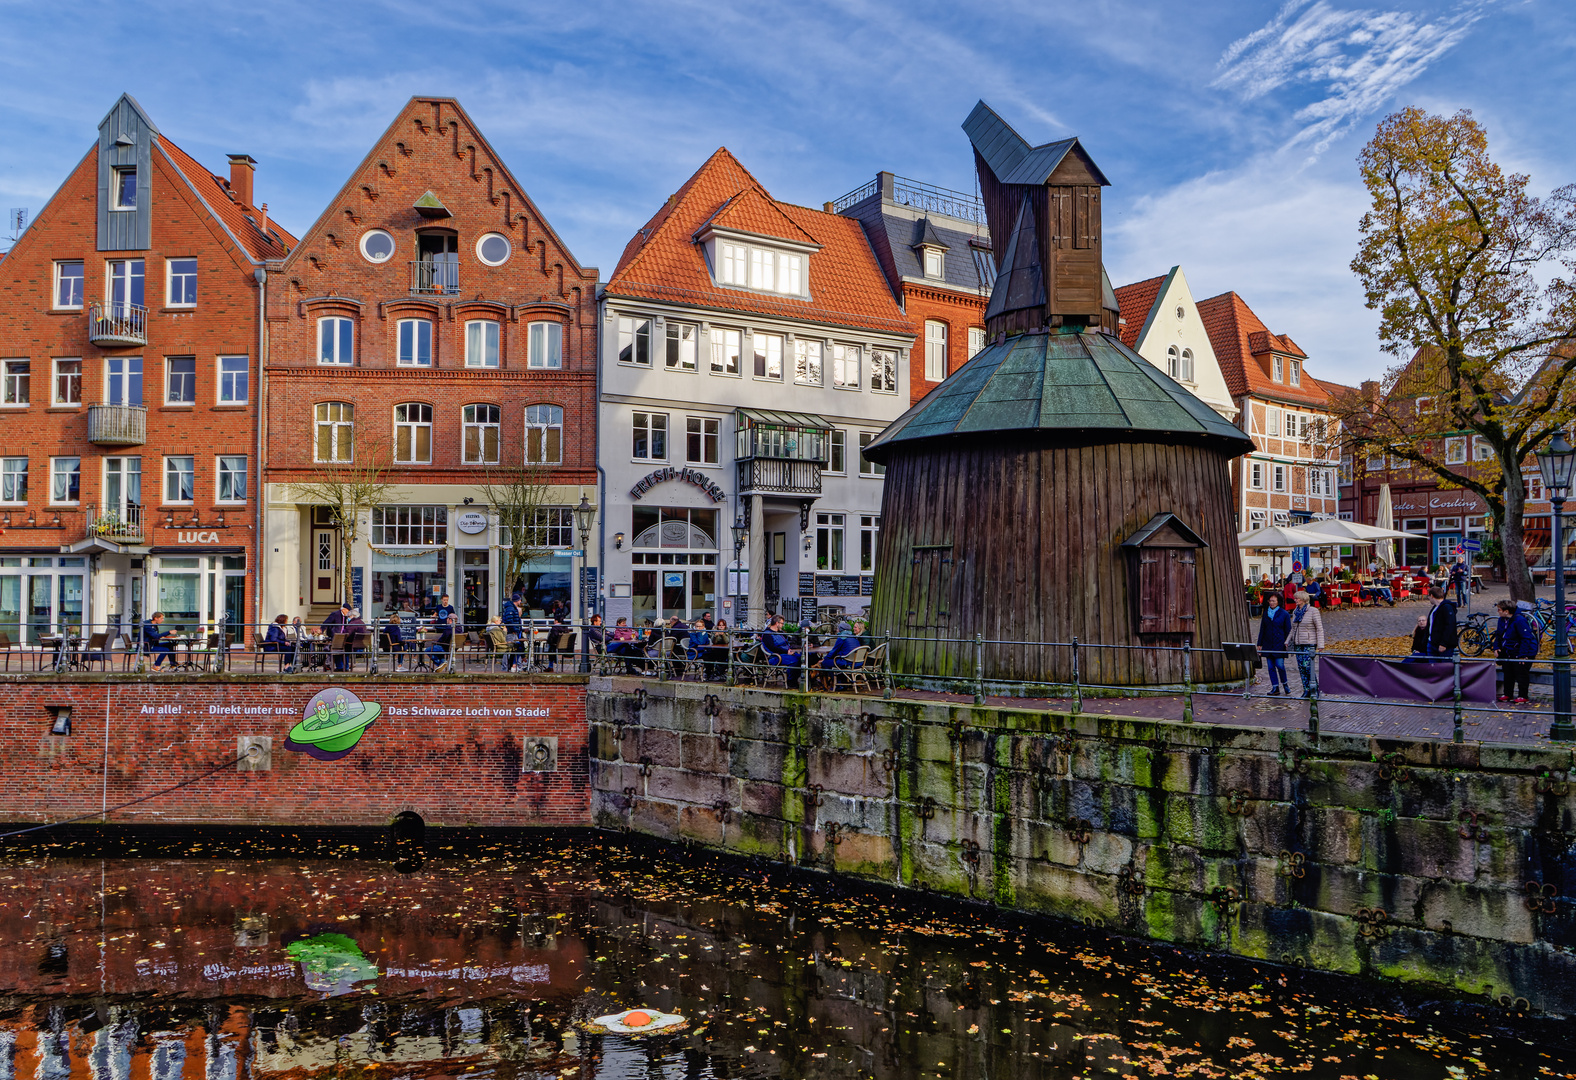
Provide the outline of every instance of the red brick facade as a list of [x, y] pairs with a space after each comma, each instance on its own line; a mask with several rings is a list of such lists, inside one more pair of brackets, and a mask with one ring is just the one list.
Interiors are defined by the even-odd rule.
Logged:
[[913, 320], [917, 337], [911, 351], [910, 376], [910, 397], [915, 404], [940, 383], [926, 378], [930, 344], [928, 323], [940, 322], [946, 325], [946, 375], [953, 374], [970, 359], [970, 329], [983, 330], [985, 309], [990, 297], [958, 291], [928, 288], [906, 281], [901, 285], [905, 313]]

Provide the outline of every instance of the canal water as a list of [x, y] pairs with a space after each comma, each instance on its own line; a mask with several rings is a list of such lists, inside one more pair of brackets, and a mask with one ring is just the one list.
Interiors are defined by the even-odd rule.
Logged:
[[[717, 861], [691, 851], [627, 845], [617, 836], [410, 838], [398, 844], [298, 837], [289, 844], [169, 833], [158, 839], [122, 833], [107, 858], [99, 840], [40, 841], [0, 852], [0, 1080], [242, 1080], [267, 1077], [414, 1080], [418, 1078], [902, 1078], [1309, 1077], [1418, 1080], [1576, 1075], [1576, 1054], [1550, 1023], [1482, 1005], [1406, 1002], [1294, 969], [1225, 964], [1054, 923], [1025, 923], [1000, 913], [909, 903], [764, 866]], [[585, 1030], [587, 1020], [634, 1006], [685, 1015], [688, 1028], [639, 1040]]]

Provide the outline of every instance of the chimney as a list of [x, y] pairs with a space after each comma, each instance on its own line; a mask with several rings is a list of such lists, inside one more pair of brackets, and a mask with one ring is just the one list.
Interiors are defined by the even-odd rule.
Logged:
[[228, 158], [230, 165], [230, 192], [233, 199], [244, 208], [253, 209], [253, 184], [256, 162], [253, 158], [245, 154], [230, 154]]
[[835, 213], [835, 203], [832, 201], [826, 201], [823, 205], [824, 212], [829, 213]]
[[258, 207], [257, 222], [257, 226], [265, 237], [268, 235], [268, 204], [263, 203]]

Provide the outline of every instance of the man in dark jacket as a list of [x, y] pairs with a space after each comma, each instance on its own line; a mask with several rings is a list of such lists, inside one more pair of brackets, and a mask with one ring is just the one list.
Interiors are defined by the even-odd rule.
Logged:
[[1540, 639], [1525, 615], [1509, 600], [1498, 601], [1499, 615], [1491, 644], [1498, 654], [1503, 675], [1503, 692], [1497, 700], [1504, 702], [1526, 703], [1530, 696], [1530, 664], [1539, 651]]
[[170, 662], [173, 669], [174, 658], [173, 649], [164, 639], [172, 633], [162, 628], [164, 617], [163, 612], [155, 612], [143, 625], [144, 652], [152, 657], [152, 668], [157, 671], [166, 660]]
[[1448, 659], [1453, 655], [1458, 645], [1457, 605], [1446, 598], [1445, 588], [1435, 585], [1430, 588], [1429, 595], [1433, 608], [1427, 617], [1429, 656], [1435, 659]]
[[1286, 648], [1285, 644], [1290, 625], [1290, 617], [1281, 605], [1279, 594], [1268, 592], [1265, 596], [1265, 609], [1261, 622], [1257, 639], [1258, 650], [1265, 663], [1271, 684], [1270, 696], [1289, 695], [1289, 684], [1285, 667]]

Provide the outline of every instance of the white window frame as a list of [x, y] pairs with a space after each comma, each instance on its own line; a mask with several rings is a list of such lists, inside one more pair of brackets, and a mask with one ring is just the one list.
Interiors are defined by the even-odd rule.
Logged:
[[1301, 362], [1292, 358], [1289, 362], [1289, 379], [1290, 385], [1300, 387], [1301, 379]]
[[[697, 416], [686, 416], [685, 459], [688, 464], [707, 466], [718, 466], [720, 462], [720, 430], [721, 422], [717, 417]], [[694, 456], [691, 452], [691, 441], [694, 437], [699, 439], [700, 457]]]
[[[321, 316], [317, 321], [317, 362], [322, 365], [347, 366], [354, 363], [355, 320], [343, 315]], [[329, 344], [333, 347], [325, 353], [325, 344]], [[329, 332], [329, 340], [325, 342], [324, 333]]]
[[701, 329], [698, 324], [680, 321], [667, 321], [664, 326], [663, 341], [663, 354], [666, 371], [697, 372]]
[[[249, 356], [239, 355], [217, 356], [215, 360], [216, 376], [216, 403], [223, 406], [244, 405], [249, 402], [250, 367]], [[239, 375], [241, 395], [234, 396], [235, 386]], [[225, 398], [226, 391], [231, 393], [231, 397]]]
[[1276, 463], [1271, 466], [1271, 490], [1276, 493], [1285, 493], [1287, 489], [1286, 465]]
[[465, 364], [467, 368], [495, 369], [500, 367], [501, 347], [501, 325], [496, 319], [472, 319], [464, 323], [465, 343]]
[[[197, 400], [197, 365], [195, 356], [186, 355], [164, 357], [164, 386], [163, 403], [166, 407], [177, 408], [194, 408]], [[191, 369], [189, 373], [191, 381], [189, 397], [178, 399], [172, 396], [176, 392], [177, 382], [173, 364], [178, 361], [191, 361]], [[187, 372], [180, 372], [182, 385]]]
[[[818, 339], [796, 338], [795, 343], [795, 384], [803, 386], [823, 386], [825, 375], [825, 354], [824, 343]], [[810, 377], [812, 368], [814, 378]]]
[[1183, 348], [1181, 355], [1181, 381], [1188, 384], [1195, 384], [1195, 358], [1191, 348]]
[[1181, 362], [1179, 346], [1172, 344], [1167, 347], [1167, 373], [1173, 380], [1180, 380]]
[[527, 328], [527, 365], [529, 369], [556, 370], [563, 368], [563, 328], [561, 322], [541, 320], [530, 323]]
[[783, 379], [786, 344], [783, 335], [751, 331], [752, 375], [757, 379], [781, 383]]
[[859, 573], [874, 573], [878, 557], [880, 528], [880, 516], [871, 514], [860, 515], [859, 532], [860, 545], [859, 550]]
[[[392, 427], [394, 450], [394, 463], [399, 465], [432, 464], [433, 406], [425, 402], [414, 401], [396, 403], [392, 408]], [[409, 432], [408, 450], [410, 457], [400, 457], [400, 436], [403, 430]], [[424, 428], [426, 433], [426, 457], [418, 456], [419, 436]], [[404, 418], [400, 416], [404, 409]]]
[[1264, 490], [1264, 471], [1263, 467], [1264, 463], [1260, 461], [1252, 461], [1250, 464], [1250, 489], [1255, 490]]
[[1281, 428], [1281, 410], [1274, 408], [1266, 407], [1265, 434], [1270, 437], [1280, 438]]
[[[863, 346], [838, 343], [832, 343], [832, 386], [837, 389], [857, 391], [861, 390], [862, 358]], [[852, 375], [849, 374], [849, 363], [852, 363]]]
[[1488, 461], [1493, 460], [1493, 447], [1481, 436], [1475, 434], [1472, 438], [1473, 461]]
[[750, 253], [750, 288], [766, 292], [776, 292], [776, 263], [775, 252], [761, 248], [751, 248]]
[[1284, 382], [1283, 374], [1284, 370], [1283, 359], [1276, 355], [1272, 360], [1272, 379], [1276, 382]]
[[878, 437], [879, 432], [861, 431], [858, 438], [859, 464], [859, 476], [869, 478], [879, 478], [884, 477], [886, 468], [884, 464], [880, 464], [867, 459], [864, 454], [865, 448]]
[[[51, 359], [51, 408], [81, 408], [82, 402], [83, 363], [80, 358], [64, 357]], [[76, 377], [76, 400], [72, 401], [62, 398], [61, 393], [63, 375], [60, 369], [62, 364], [73, 364], [77, 364]]]
[[[197, 307], [198, 259], [193, 257], [166, 257], [166, 307], [188, 309]], [[181, 274], [182, 279], [189, 276], [191, 281], [192, 300], [177, 300], [175, 290], [177, 263], [190, 263], [192, 268], [189, 275]]]
[[[52, 306], [55, 310], [80, 310], [84, 307], [85, 293], [85, 260], [67, 260], [56, 260], [53, 265]], [[75, 303], [61, 303], [61, 284], [64, 279], [62, 271], [65, 266], [74, 266], [79, 268], [81, 272], [77, 279], [77, 298]]]
[[949, 331], [948, 324], [939, 320], [925, 320], [925, 379], [929, 382], [941, 382], [947, 377], [947, 353]]
[[[374, 265], [382, 265], [392, 260], [398, 249], [397, 242], [393, 236], [385, 230], [377, 228], [372, 228], [363, 233], [358, 241], [358, 248], [363, 258], [368, 262]], [[386, 238], [390, 241], [388, 253], [380, 257], [373, 255], [368, 249], [368, 242], [379, 237]]]
[[[825, 512], [816, 514], [816, 535], [812, 558], [816, 560], [815, 570], [827, 573], [843, 573], [847, 561], [846, 516], [839, 512]], [[818, 565], [823, 547], [827, 554], [827, 566], [822, 568]]]
[[650, 369], [654, 344], [655, 318], [627, 315], [618, 317], [617, 330], [617, 363]]
[[[396, 320], [396, 365], [402, 367], [430, 368], [434, 366], [435, 355], [434, 326], [432, 320], [425, 318], [413, 317]], [[425, 332], [426, 358], [421, 360], [422, 330], [424, 326]], [[407, 327], [409, 327], [410, 346], [409, 359], [406, 352]]]
[[[501, 407], [497, 404], [482, 402], [464, 404], [461, 409], [462, 421], [461, 442], [462, 462], [466, 464], [499, 464], [501, 457]], [[491, 458], [487, 453], [487, 433], [490, 429], [493, 433]], [[476, 431], [476, 455], [471, 455], [471, 434]], [[491, 410], [484, 415], [477, 410]]]
[[877, 347], [870, 350], [871, 391], [875, 393], [888, 394], [897, 394], [898, 382], [899, 355], [898, 350]]
[[[27, 409], [31, 404], [32, 358], [20, 357], [0, 358], [0, 408], [9, 409]], [[25, 365], [22, 370], [15, 369], [12, 365]]]
[[803, 256], [798, 254], [778, 253], [778, 292], [784, 295], [802, 296], [804, 292], [803, 285]]
[[745, 246], [724, 241], [718, 244], [718, 283], [748, 287], [749, 249]]
[[[124, 166], [112, 168], [112, 179], [110, 195], [112, 210], [137, 210], [137, 202], [142, 196], [141, 186], [138, 182], [138, 169], [134, 166]], [[133, 179], [132, 192], [133, 201], [128, 204], [121, 201], [124, 188], [123, 178], [128, 173]]]
[[[0, 459], [0, 504], [11, 506], [28, 504], [28, 485], [31, 459], [27, 456], [7, 456]], [[9, 486], [10, 492], [7, 498], [7, 491]], [[20, 469], [15, 467], [20, 462]]]
[[846, 475], [847, 449], [846, 431], [839, 428], [832, 428], [829, 433], [827, 445], [828, 458], [826, 467], [822, 473], [832, 475]]
[[1467, 439], [1464, 435], [1445, 438], [1445, 464], [1450, 465], [1464, 464], [1467, 460]]
[[[243, 504], [247, 501], [248, 467], [247, 455], [218, 455], [215, 464], [215, 503], [227, 505]], [[225, 492], [227, 481], [232, 494], [227, 499]], [[240, 463], [238, 470], [234, 465], [235, 461]]]
[[944, 278], [945, 272], [945, 253], [938, 248], [927, 246], [922, 249], [922, 261], [923, 277], [937, 279]]
[[1365, 457], [1365, 471], [1370, 472], [1383, 471], [1386, 467], [1386, 458], [1385, 454], [1381, 453], [1376, 455], [1369, 455]]
[[968, 349], [967, 358], [970, 359], [986, 347], [986, 330], [982, 327], [968, 327]]
[[[163, 479], [161, 494], [163, 505], [191, 505], [195, 503], [195, 458], [190, 455], [166, 455], [163, 460]], [[190, 488], [189, 496], [183, 499], [178, 497], [179, 493], [178, 488], [172, 498], [172, 481], [176, 481], [184, 473], [180, 465], [186, 463], [184, 474], [188, 477]]]
[[[670, 433], [667, 413], [648, 410], [637, 410], [632, 412], [631, 429], [632, 436], [631, 447], [631, 461], [667, 462], [670, 451], [668, 437]], [[643, 432], [645, 436], [646, 454], [639, 454], [637, 436]], [[659, 456], [656, 451], [659, 434], [662, 452]]]
[[[493, 267], [503, 266], [511, 259], [513, 250], [512, 243], [508, 237], [498, 232], [487, 232], [478, 237], [474, 245], [474, 250], [477, 260], [486, 266]], [[503, 241], [504, 256], [496, 261], [487, 258], [483, 253], [484, 245], [490, 240], [495, 238]]]
[[[50, 457], [50, 486], [48, 494], [48, 504], [52, 506], [68, 506], [79, 505], [81, 500], [81, 458], [77, 456]], [[63, 475], [69, 476], [74, 473], [77, 479], [77, 494], [75, 498], [56, 499], [57, 478]], [[59, 466], [68, 462], [74, 463], [74, 467], [63, 474]]]
[[742, 377], [742, 330], [714, 327], [710, 331], [711, 345], [711, 374], [732, 377]]
[[1249, 522], [1250, 530], [1254, 530], [1265, 527], [1268, 519], [1268, 512], [1262, 509], [1251, 509], [1249, 512]]
[[[313, 441], [314, 461], [320, 463], [346, 464], [354, 462], [355, 448], [355, 406], [351, 403], [339, 401], [314, 402]], [[330, 457], [319, 456], [322, 446], [322, 432], [326, 427], [329, 431]], [[348, 456], [338, 457], [342, 429], [348, 432]]]
[[[524, 415], [525, 419], [523, 436], [524, 458], [527, 463], [553, 465], [562, 464], [564, 453], [564, 410], [562, 406], [550, 403], [538, 402], [526, 406]], [[532, 450], [533, 441], [537, 442], [539, 453], [533, 457]], [[554, 440], [552, 435], [556, 432], [556, 453], [552, 453]]]

